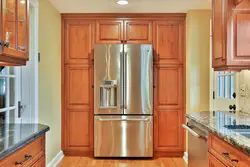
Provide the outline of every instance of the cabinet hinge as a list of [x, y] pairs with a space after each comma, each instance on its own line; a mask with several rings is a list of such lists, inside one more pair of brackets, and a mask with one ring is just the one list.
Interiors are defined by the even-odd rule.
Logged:
[[213, 99], [215, 99], [215, 91], [213, 91]]

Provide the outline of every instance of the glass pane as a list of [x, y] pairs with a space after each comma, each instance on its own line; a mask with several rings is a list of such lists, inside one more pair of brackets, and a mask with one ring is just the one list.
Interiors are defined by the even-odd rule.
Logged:
[[26, 2], [28, 1], [24, 0], [17, 0], [18, 4], [18, 50], [26, 51], [25, 50], [25, 43], [26, 27]]
[[0, 124], [1, 124], [5, 123], [6, 119], [6, 112], [0, 112]]
[[231, 79], [230, 86], [231, 92], [230, 90], [231, 95], [231, 99], [234, 99], [233, 94], [235, 91], [234, 78], [234, 76], [231, 76], [230, 81]]
[[10, 99], [10, 107], [15, 106], [15, 78], [10, 78], [10, 97], [9, 95]]
[[15, 123], [15, 109], [11, 110], [9, 112], [9, 123]]
[[3, 3], [3, 7], [5, 19], [4, 34], [4, 38], [5, 36], [4, 42], [6, 43], [6, 47], [13, 48], [15, 49], [16, 47], [16, 4], [15, 0], [3, 0], [2, 3]]
[[0, 66], [0, 74], [7, 74], [7, 68], [4, 66]]
[[0, 78], [0, 108], [5, 108], [6, 106], [6, 94], [7, 90], [6, 85], [6, 80], [8, 79], [4, 78]]

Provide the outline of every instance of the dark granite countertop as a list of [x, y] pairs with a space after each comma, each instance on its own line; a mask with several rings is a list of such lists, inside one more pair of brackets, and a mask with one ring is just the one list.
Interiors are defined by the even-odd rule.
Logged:
[[20, 148], [24, 146], [30, 142], [41, 136], [48, 131], [49, 131], [49, 127], [45, 125], [39, 124], [0, 124], [0, 160], [1, 160], [13, 153]]
[[205, 128], [211, 133], [219, 137], [241, 151], [250, 156], [250, 138], [248, 138], [238, 133], [224, 127], [226, 125], [237, 125], [250, 125], [250, 115], [239, 112], [237, 114], [233, 114], [228, 112], [210, 112], [204, 111], [206, 112], [197, 112], [189, 114], [186, 115], [186, 117], [194, 121], [199, 124], [203, 127]]

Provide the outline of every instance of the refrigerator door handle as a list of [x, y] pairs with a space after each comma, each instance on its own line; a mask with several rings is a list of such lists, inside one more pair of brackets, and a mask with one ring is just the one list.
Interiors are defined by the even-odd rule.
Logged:
[[123, 99], [124, 93], [124, 88], [123, 90], [124, 84], [124, 80], [123, 76], [124, 70], [124, 53], [122, 52], [120, 52], [120, 109], [123, 110], [124, 108], [124, 97]]
[[128, 94], [127, 87], [127, 59], [128, 53], [127, 52], [123, 53], [125, 54], [124, 59], [124, 108], [126, 111], [127, 107], [127, 92]]

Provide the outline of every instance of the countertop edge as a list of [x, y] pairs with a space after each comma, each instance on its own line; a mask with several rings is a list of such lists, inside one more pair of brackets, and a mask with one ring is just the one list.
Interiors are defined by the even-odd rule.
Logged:
[[250, 156], [250, 147], [247, 146], [243, 144], [241, 144], [233, 139], [229, 137], [224, 134], [218, 132], [214, 129], [211, 128], [207, 126], [202, 123], [197, 119], [188, 114], [187, 113], [186, 118], [190, 119], [194, 121], [203, 127], [207, 130], [208, 130], [208, 132], [220, 138], [221, 139], [234, 147], [247, 155]]
[[0, 161], [12, 154], [16, 152], [18, 150], [22, 148], [26, 145], [38, 138], [40, 137], [50, 130], [50, 128], [48, 125], [47, 127], [43, 129], [39, 132], [32, 135], [22, 141], [17, 143], [3, 152], [1, 153], [0, 154]]

